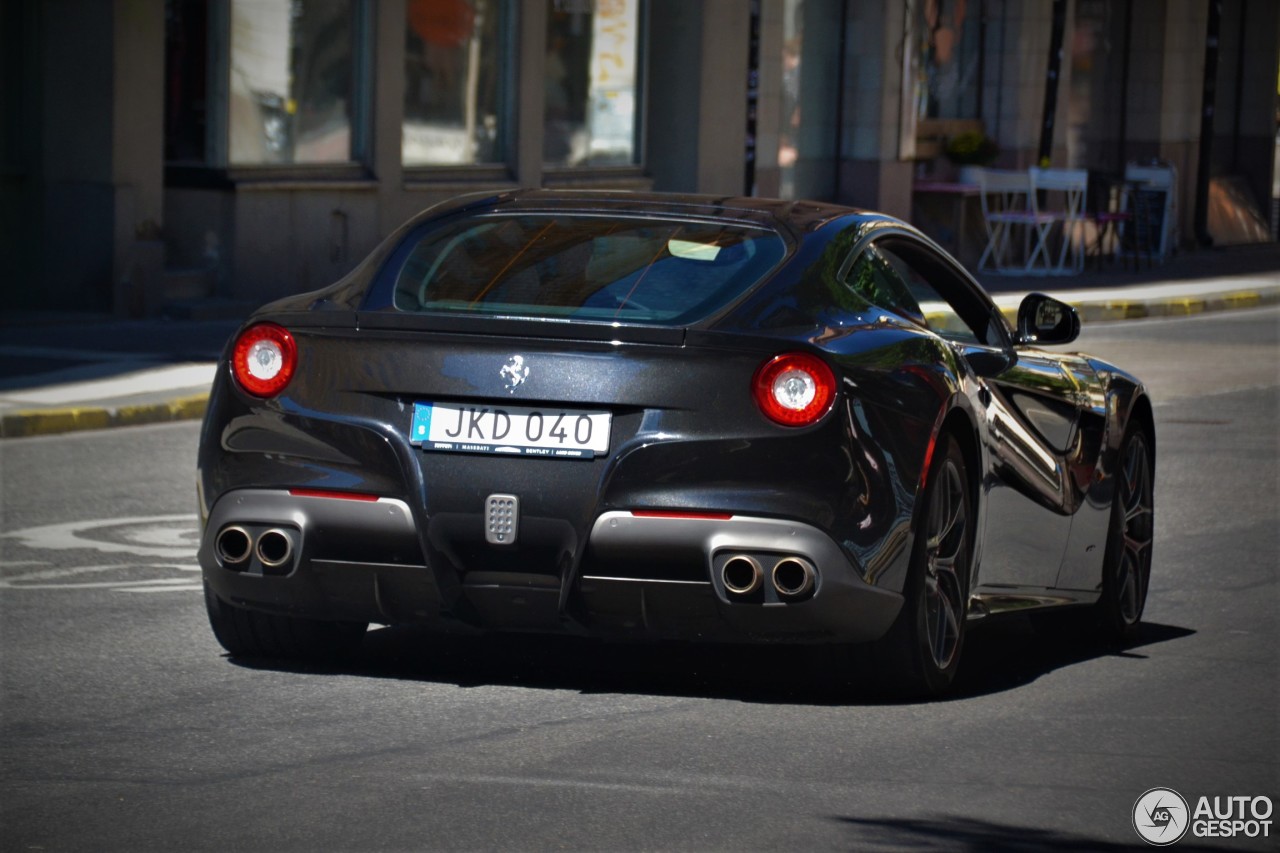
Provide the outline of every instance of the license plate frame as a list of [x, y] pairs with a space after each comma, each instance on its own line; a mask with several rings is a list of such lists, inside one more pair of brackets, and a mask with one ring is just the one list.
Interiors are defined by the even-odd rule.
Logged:
[[592, 459], [607, 453], [612, 432], [612, 413], [604, 410], [551, 406], [514, 406], [492, 403], [458, 403], [423, 401], [414, 403], [410, 426], [410, 442], [426, 451], [493, 454], [566, 459]]

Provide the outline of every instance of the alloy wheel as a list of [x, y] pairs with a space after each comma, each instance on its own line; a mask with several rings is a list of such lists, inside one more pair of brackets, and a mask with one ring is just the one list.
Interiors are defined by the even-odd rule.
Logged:
[[1116, 499], [1119, 503], [1121, 515], [1121, 545], [1116, 570], [1116, 598], [1117, 613], [1126, 626], [1135, 624], [1141, 616], [1145, 601], [1150, 568], [1154, 525], [1153, 492], [1150, 460], [1144, 436], [1136, 432], [1126, 445], [1118, 476]]
[[955, 462], [947, 457], [937, 474], [939, 479], [931, 493], [926, 548], [926, 571], [924, 580], [925, 630], [934, 665], [940, 670], [946, 670], [951, 664], [958, 648], [961, 634], [961, 621], [964, 617], [964, 594], [960, 574], [965, 560], [966, 548], [967, 513], [963, 482]]

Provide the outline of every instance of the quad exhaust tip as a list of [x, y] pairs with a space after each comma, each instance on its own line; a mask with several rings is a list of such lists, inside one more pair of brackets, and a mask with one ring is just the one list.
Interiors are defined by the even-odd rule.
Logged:
[[721, 572], [722, 580], [727, 591], [731, 594], [741, 596], [751, 595], [761, 588], [763, 581], [763, 571], [758, 561], [753, 557], [746, 555], [734, 555], [724, 562]]
[[255, 552], [258, 559], [264, 567], [273, 568], [283, 565], [289, 561], [292, 555], [293, 545], [292, 539], [285, 531], [278, 528], [272, 528], [262, 533], [258, 538]]
[[219, 533], [215, 541], [216, 554], [219, 560], [226, 565], [240, 565], [248, 560], [253, 550], [251, 535], [242, 527], [233, 525], [222, 529]]
[[808, 561], [798, 557], [787, 557], [778, 561], [772, 569], [771, 578], [775, 590], [781, 598], [792, 601], [802, 599], [812, 595], [816, 585], [816, 569]]

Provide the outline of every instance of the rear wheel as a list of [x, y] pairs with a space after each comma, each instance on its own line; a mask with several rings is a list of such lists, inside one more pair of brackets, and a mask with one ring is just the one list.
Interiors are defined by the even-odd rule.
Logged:
[[219, 599], [205, 583], [204, 590], [206, 608], [212, 629], [218, 642], [233, 656], [287, 659], [316, 659], [341, 657], [356, 650], [368, 627], [366, 623], [321, 621], [264, 613], [235, 606]]
[[883, 642], [882, 662], [890, 683], [903, 692], [915, 695], [935, 695], [947, 689], [954, 679], [964, 643], [970, 561], [972, 515], [966, 469], [962, 452], [954, 441], [945, 436], [940, 439], [922, 502], [923, 516], [920, 520], [904, 594], [904, 603], [900, 615]]
[[1104, 634], [1110, 640], [1127, 641], [1134, 639], [1145, 606], [1150, 576], [1154, 522], [1153, 482], [1152, 460], [1146, 433], [1139, 427], [1133, 426], [1121, 446], [1115, 478], [1115, 488], [1104, 568], [1101, 598], [1098, 603], [1098, 612]]

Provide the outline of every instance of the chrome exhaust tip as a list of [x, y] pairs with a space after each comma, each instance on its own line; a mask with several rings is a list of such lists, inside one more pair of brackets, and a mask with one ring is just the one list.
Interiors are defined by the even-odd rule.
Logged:
[[215, 553], [219, 561], [228, 566], [239, 565], [247, 561], [253, 550], [251, 535], [243, 527], [233, 525], [223, 528], [217, 535], [215, 541]]
[[255, 552], [258, 559], [264, 567], [275, 568], [285, 564], [291, 559], [293, 548], [293, 542], [291, 536], [283, 530], [278, 528], [272, 528], [262, 533], [258, 538]]
[[726, 590], [731, 594], [741, 596], [749, 595], [759, 590], [763, 581], [763, 572], [759, 563], [755, 558], [747, 555], [735, 555], [726, 560], [721, 570], [721, 578]]
[[798, 557], [786, 557], [775, 563], [771, 573], [772, 584], [780, 597], [787, 600], [796, 600], [812, 595], [816, 585], [816, 569], [808, 561]]

